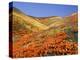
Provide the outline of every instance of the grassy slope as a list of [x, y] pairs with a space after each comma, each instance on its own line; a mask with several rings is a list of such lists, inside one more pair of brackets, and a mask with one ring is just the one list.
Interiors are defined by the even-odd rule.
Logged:
[[[19, 19], [16, 19], [17, 21], [24, 25], [25, 25], [25, 27], [32, 30], [33, 31], [37, 31], [44, 30], [48, 28], [49, 27], [45, 25], [41, 23], [40, 23], [34, 19], [28, 16], [26, 16], [23, 14], [18, 14], [17, 12], [13, 11], [13, 16], [14, 18], [15, 16]], [[28, 25], [28, 26], [27, 27], [27, 25]]]

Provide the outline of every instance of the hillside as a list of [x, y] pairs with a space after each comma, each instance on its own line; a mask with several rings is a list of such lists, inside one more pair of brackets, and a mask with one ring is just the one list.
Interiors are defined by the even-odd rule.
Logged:
[[[15, 18], [20, 18], [18, 19], [17, 20], [17, 21], [23, 24], [26, 24], [25, 27], [32, 30], [33, 31], [39, 31], [37, 30], [41, 31], [39, 30], [44, 30], [48, 28], [47, 26], [36, 21], [36, 20], [29, 16], [23, 14], [19, 14], [15, 11], [13, 11], [13, 17], [14, 21], [13, 19], [14, 22]], [[27, 27], [27, 25], [29, 26], [31, 27]], [[44, 29], [44, 27], [45, 27], [45, 28]]]
[[[12, 28], [14, 33], [13, 34], [13, 40], [14, 40], [20, 37], [25, 33], [25, 34], [28, 33], [42, 31], [48, 29], [49, 27], [41, 23], [40, 23], [33, 18], [33, 17], [26, 15], [20, 11], [18, 10], [20, 9], [13, 8], [13, 10], [10, 14], [10, 21], [12, 21]], [[13, 17], [13, 21], [12, 19]]]
[[75, 13], [71, 14], [71, 15], [64, 18], [65, 22], [69, 27], [70, 25], [73, 32], [77, 32], [78, 30], [78, 14], [76, 13]]
[[[78, 29], [77, 22], [78, 21], [76, 13], [74, 14], [69, 15], [71, 16], [63, 17], [56, 16], [46, 17], [36, 17], [30, 16], [26, 14], [22, 13], [24, 12], [19, 11], [19, 9], [13, 8], [13, 10], [14, 11], [10, 12], [10, 22], [9, 22], [10, 24], [12, 20], [12, 33], [11, 30], [8, 32], [13, 34], [12, 38], [13, 38], [12, 42], [13, 40], [13, 51], [12, 49], [13, 54], [12, 56], [16, 58], [17, 57], [31, 57], [46, 56], [61, 55], [68, 55], [77, 54], [78, 52], [78, 42], [77, 35], [75, 35], [75, 32], [78, 33]], [[11, 41], [10, 44], [12, 44]]]

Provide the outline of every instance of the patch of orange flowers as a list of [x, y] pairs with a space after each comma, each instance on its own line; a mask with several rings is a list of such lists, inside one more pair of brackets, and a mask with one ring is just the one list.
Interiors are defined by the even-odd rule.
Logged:
[[61, 55], [66, 55], [71, 54], [69, 55], [73, 54], [77, 54], [78, 53], [77, 48], [78, 48], [77, 43], [78, 42], [71, 42], [67, 40], [67, 36], [68, 37], [66, 33], [65, 32], [61, 32], [59, 33], [54, 36], [44, 36], [47, 38], [44, 38], [44, 42], [42, 44], [38, 44], [34, 42], [29, 41], [33, 35], [34, 34], [26, 35], [25, 35], [15, 42], [13, 44], [13, 56], [14, 58], [19, 57], [19, 58], [22, 57], [33, 57], [44, 56], [48, 56]]

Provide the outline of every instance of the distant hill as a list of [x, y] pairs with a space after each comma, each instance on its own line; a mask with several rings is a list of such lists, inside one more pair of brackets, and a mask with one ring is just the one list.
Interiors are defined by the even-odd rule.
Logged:
[[33, 18], [33, 17], [26, 15], [19, 11], [18, 10], [18, 9], [13, 8], [13, 13], [12, 11], [13, 19], [13, 23], [18, 23], [24, 25], [25, 27], [26, 28], [33, 31], [34, 32], [47, 29], [48, 27], [45, 25], [41, 23], [40, 23], [34, 19]]
[[72, 30], [75, 32], [79, 31], [78, 30], [78, 13], [73, 13], [73, 14], [64, 18], [67, 25], [70, 26], [71, 26]]

